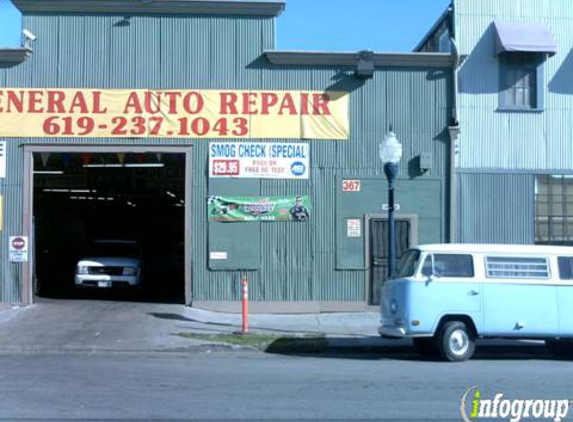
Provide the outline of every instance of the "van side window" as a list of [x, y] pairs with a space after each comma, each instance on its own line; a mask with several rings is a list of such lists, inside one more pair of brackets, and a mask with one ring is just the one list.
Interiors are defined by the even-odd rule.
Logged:
[[472, 256], [468, 254], [434, 254], [426, 256], [422, 269], [422, 274], [426, 276], [434, 275], [440, 277], [474, 277], [474, 269]]
[[422, 267], [422, 275], [430, 277], [433, 273], [432, 256], [430, 253], [426, 258]]
[[558, 258], [559, 278], [565, 280], [573, 280], [573, 257], [563, 257], [559, 256]]
[[547, 258], [543, 257], [526, 257], [498, 256], [494, 257], [488, 256], [486, 259], [486, 276], [489, 278], [508, 278], [545, 279], [549, 279], [549, 266]]

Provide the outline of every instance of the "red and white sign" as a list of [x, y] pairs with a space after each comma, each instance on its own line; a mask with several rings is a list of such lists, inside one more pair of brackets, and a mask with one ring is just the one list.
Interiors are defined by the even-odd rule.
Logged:
[[10, 236], [9, 239], [9, 262], [28, 262], [28, 237], [24, 236]]
[[361, 181], [359, 180], [343, 180], [342, 183], [342, 190], [345, 192], [357, 192], [361, 191]]
[[226, 160], [213, 160], [212, 165], [212, 176], [214, 177], [235, 176], [239, 176], [240, 172], [240, 164], [239, 160]]
[[347, 219], [347, 237], [361, 237], [361, 220], [359, 219]]

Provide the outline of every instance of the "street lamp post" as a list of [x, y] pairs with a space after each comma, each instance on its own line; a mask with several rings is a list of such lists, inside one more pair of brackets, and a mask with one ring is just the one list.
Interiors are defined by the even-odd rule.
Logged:
[[388, 278], [390, 279], [393, 275], [395, 270], [396, 248], [395, 242], [394, 199], [394, 195], [395, 179], [399, 169], [398, 165], [402, 155], [402, 147], [391, 127], [389, 131], [385, 136], [380, 145], [380, 157], [384, 166], [384, 172], [388, 180], [388, 258]]

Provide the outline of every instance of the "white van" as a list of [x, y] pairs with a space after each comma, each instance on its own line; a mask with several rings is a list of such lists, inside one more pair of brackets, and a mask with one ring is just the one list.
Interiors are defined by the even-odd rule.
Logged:
[[447, 244], [419, 245], [407, 251], [401, 260], [396, 278], [386, 281], [381, 288], [381, 325], [378, 332], [384, 337], [401, 338], [413, 338], [422, 353], [438, 352], [445, 359], [451, 361], [464, 361], [474, 354], [475, 338], [543, 339], [552, 350], [559, 352], [573, 350], [573, 341], [570, 345], [567, 340], [573, 337], [573, 247], [524, 245]]

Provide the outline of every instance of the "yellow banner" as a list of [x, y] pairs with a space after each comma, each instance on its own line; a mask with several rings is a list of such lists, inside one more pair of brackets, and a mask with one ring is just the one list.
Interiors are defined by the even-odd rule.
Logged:
[[16, 89], [0, 89], [0, 137], [71, 137], [78, 138], [101, 137], [188, 138], [262, 138], [349, 139], [348, 92], [287, 91], [157, 90], [36, 89]]

